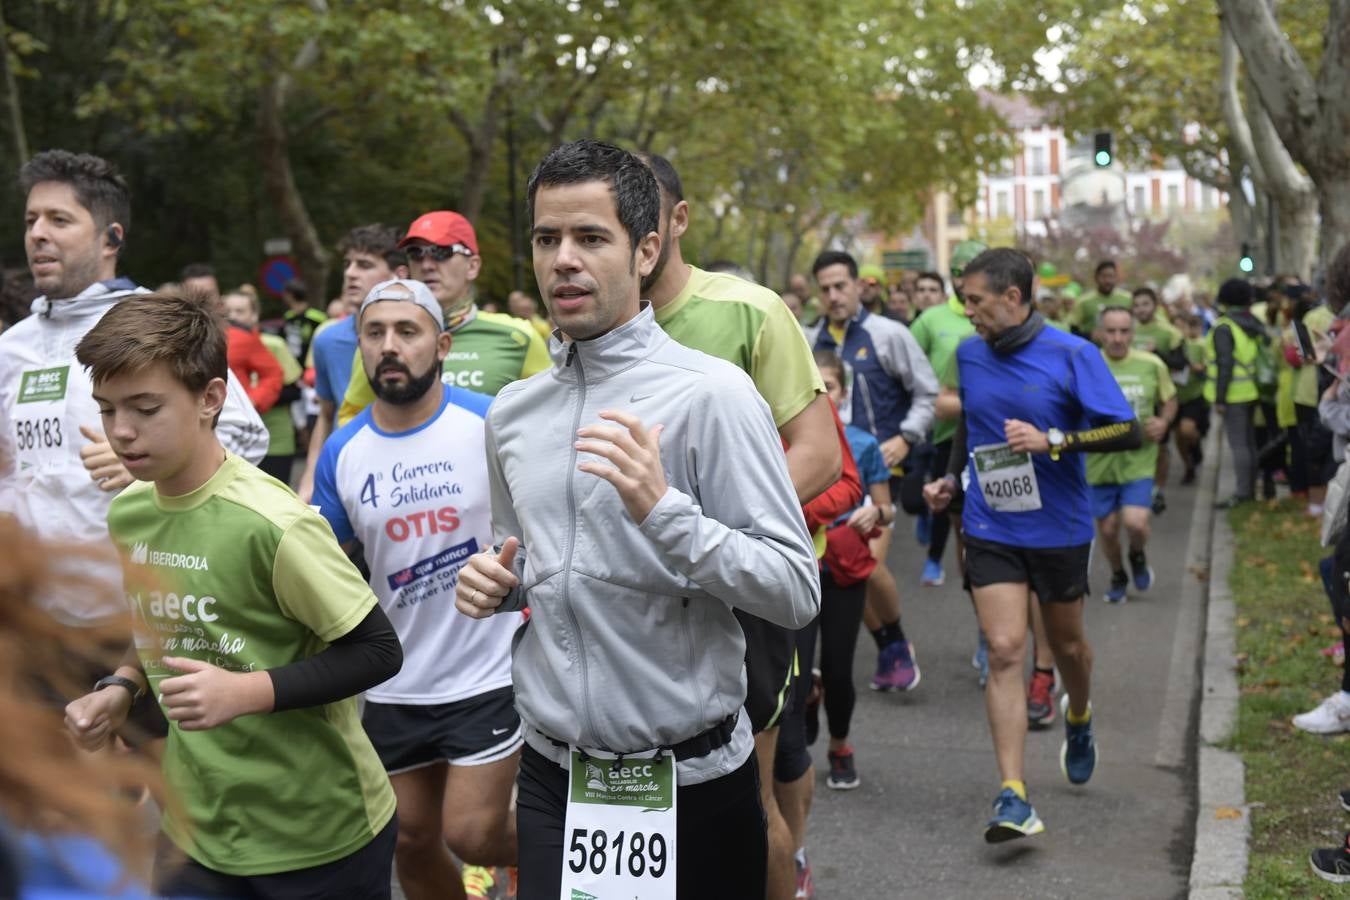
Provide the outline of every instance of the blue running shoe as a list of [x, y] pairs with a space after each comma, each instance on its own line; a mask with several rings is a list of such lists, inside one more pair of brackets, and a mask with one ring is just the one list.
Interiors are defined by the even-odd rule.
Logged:
[[924, 546], [928, 546], [931, 540], [932, 523], [931, 512], [924, 510], [920, 515], [916, 517], [915, 534], [917, 543]]
[[1143, 551], [1129, 553], [1129, 564], [1135, 588], [1140, 592], [1148, 591], [1154, 580], [1154, 572], [1147, 562], [1146, 557]]
[[1122, 571], [1113, 573], [1111, 584], [1104, 596], [1104, 600], [1109, 603], [1118, 604], [1126, 602], [1129, 583], [1129, 577]]
[[925, 562], [920, 581], [923, 586], [939, 586], [943, 584], [945, 580], [945, 573], [941, 562], [929, 558]]
[[[1061, 749], [1061, 770], [1070, 783], [1077, 785], [1088, 783], [1094, 771], [1098, 757], [1097, 749], [1093, 734], [1092, 719], [1085, 723], [1075, 725], [1068, 719], [1069, 697], [1067, 693], [1061, 698], [1061, 710], [1064, 714], [1066, 729], [1066, 738]], [[1093, 709], [1089, 702], [1089, 715]]]
[[980, 688], [986, 687], [989, 676], [988, 647], [986, 639], [981, 630], [979, 634], [979, 641], [977, 649], [971, 660], [971, 664], [979, 673], [978, 678]]
[[1029, 802], [1021, 798], [1010, 788], [1004, 788], [994, 801], [994, 815], [986, 825], [984, 836], [987, 843], [999, 843], [1019, 838], [1027, 837], [1044, 832], [1044, 826]]

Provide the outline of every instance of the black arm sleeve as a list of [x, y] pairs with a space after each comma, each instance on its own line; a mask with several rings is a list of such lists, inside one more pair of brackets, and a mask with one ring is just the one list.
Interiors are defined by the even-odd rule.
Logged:
[[327, 649], [307, 659], [268, 670], [273, 683], [275, 700], [274, 711], [283, 711], [327, 704], [352, 696], [387, 680], [400, 670], [403, 659], [401, 644], [384, 611], [377, 604], [363, 620], [344, 636], [333, 641]]
[[1185, 348], [1184, 344], [1180, 344], [1166, 354], [1158, 353], [1159, 356], [1170, 371], [1178, 371], [1188, 368], [1188, 362], [1185, 355]]
[[1216, 402], [1222, 404], [1227, 402], [1226, 397], [1229, 384], [1231, 380], [1234, 361], [1235, 340], [1228, 325], [1220, 325], [1214, 329], [1214, 344], [1217, 370], [1216, 385]]
[[952, 445], [948, 461], [947, 474], [956, 477], [958, 490], [961, 483], [961, 475], [968, 463], [967, 437], [964, 414], [957, 420], [957, 428], [952, 439]]
[[299, 399], [303, 396], [299, 379], [288, 384], [284, 385], [274, 405], [288, 405]]
[[1076, 452], [1114, 452], [1138, 449], [1142, 444], [1143, 432], [1138, 420], [1134, 419], [1127, 422], [1112, 423], [1083, 431], [1073, 432], [1065, 434], [1064, 450]]

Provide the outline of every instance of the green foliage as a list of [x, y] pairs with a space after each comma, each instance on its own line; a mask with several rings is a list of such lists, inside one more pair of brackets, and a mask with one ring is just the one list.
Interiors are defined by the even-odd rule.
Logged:
[[[5, 5], [29, 145], [87, 150], [118, 160], [134, 185], [136, 218], [128, 246], [127, 271], [148, 284], [171, 278], [184, 262], [209, 258], [227, 283], [254, 278], [264, 239], [281, 235], [277, 199], [262, 186], [258, 98], [278, 78], [287, 86], [284, 115], [294, 182], [323, 243], [331, 246], [352, 225], [379, 220], [402, 225], [429, 207], [462, 208], [475, 219], [486, 259], [480, 293], [500, 297], [512, 284], [511, 256], [523, 230], [524, 180], [535, 160], [557, 141], [593, 136], [668, 155], [680, 170], [695, 213], [687, 247], [694, 262], [729, 256], [776, 285], [825, 236], [871, 227], [898, 231], [914, 226], [935, 187], [971, 197], [979, 170], [991, 168], [1010, 150], [1004, 124], [982, 105], [969, 75], [978, 67], [989, 80], [1024, 78], [1049, 26], [1082, 6], [1052, 1], [1033, 17], [1004, 0], [891, 4], [873, 0], [844, 0], [827, 8], [801, 0], [691, 0], [678, 4], [639, 0], [370, 0], [359, 5], [327, 0], [137, 0], [28, 0]], [[7, 258], [19, 259], [21, 198], [10, 196], [0, 226]], [[513, 174], [506, 163], [508, 124], [520, 159]], [[517, 186], [517, 232], [512, 234], [508, 187]]]
[[1324, 697], [1339, 689], [1340, 671], [1317, 651], [1340, 638], [1315, 566], [1324, 552], [1318, 545], [1318, 520], [1307, 517], [1301, 502], [1247, 504], [1230, 513], [1235, 541], [1229, 584], [1235, 601], [1240, 698], [1238, 718], [1229, 748], [1241, 752], [1246, 769], [1246, 798], [1251, 807], [1250, 869], [1244, 888], [1247, 897], [1275, 898], [1328, 896], [1331, 889], [1309, 871], [1307, 856], [1314, 847], [1334, 845], [1343, 838], [1343, 815], [1335, 793], [1345, 787], [1343, 763], [1350, 736], [1316, 736], [1293, 729], [1290, 717], [1313, 707]]

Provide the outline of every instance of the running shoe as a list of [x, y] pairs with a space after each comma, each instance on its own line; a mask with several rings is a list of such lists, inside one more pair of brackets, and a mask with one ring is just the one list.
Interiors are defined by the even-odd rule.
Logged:
[[[1078, 785], [1087, 783], [1094, 772], [1098, 757], [1093, 731], [1093, 723], [1091, 717], [1087, 722], [1076, 725], [1070, 722], [1068, 717], [1069, 697], [1067, 693], [1061, 697], [1061, 711], [1065, 715], [1066, 737], [1061, 749], [1061, 769], [1070, 783]], [[1093, 710], [1089, 702], [1089, 713]]]
[[917, 687], [921, 679], [921, 675], [911, 643], [905, 639], [891, 643], [879, 652], [878, 670], [871, 683], [872, 689], [876, 691], [910, 691]]
[[1151, 509], [1154, 515], [1160, 515], [1166, 511], [1167, 505], [1164, 493], [1159, 491], [1154, 494], [1152, 500]]
[[827, 780], [827, 787], [836, 790], [852, 790], [858, 787], [860, 783], [854, 762], [854, 756], [851, 746], [846, 745], [840, 753], [831, 752], [827, 753], [830, 766], [830, 771]]
[[981, 630], [977, 649], [971, 658], [971, 666], [978, 671], [978, 682], [980, 687], [984, 688], [988, 682], [989, 674], [988, 649], [986, 640]]
[[1028, 723], [1034, 727], [1046, 727], [1053, 723], [1056, 717], [1053, 698], [1056, 686], [1055, 674], [1034, 670], [1028, 687], [1027, 702]]
[[1327, 698], [1313, 710], [1294, 716], [1292, 720], [1293, 725], [1303, 731], [1319, 734], [1331, 734], [1350, 731], [1350, 700], [1344, 692], [1337, 692]]
[[1339, 884], [1350, 883], [1350, 852], [1346, 849], [1350, 847], [1350, 834], [1338, 847], [1315, 849], [1310, 856], [1310, 863], [1315, 874], [1327, 881]]
[[1341, 807], [1350, 813], [1350, 789], [1346, 789], [1339, 792], [1338, 797]]
[[814, 896], [814, 887], [809, 862], [804, 860], [804, 853], [803, 858], [795, 860], [797, 872], [797, 884], [795, 896], [799, 900], [808, 900]]
[[941, 562], [930, 558], [925, 561], [920, 581], [922, 586], [941, 586], [945, 581], [945, 573]]
[[1148, 592], [1154, 581], [1154, 572], [1147, 562], [1145, 553], [1141, 551], [1129, 553], [1129, 564], [1134, 586], [1140, 592]]
[[467, 900], [493, 900], [495, 893], [493, 889], [496, 882], [491, 869], [485, 867], [465, 864], [462, 868], [462, 879]]
[[1116, 571], [1112, 577], [1111, 585], [1104, 595], [1104, 600], [1109, 603], [1118, 604], [1126, 602], [1129, 582], [1129, 578], [1124, 571]]
[[916, 517], [915, 534], [917, 543], [923, 546], [929, 545], [931, 541], [932, 531], [932, 514], [926, 510]]
[[1029, 801], [1022, 799], [1012, 788], [1004, 788], [993, 802], [994, 815], [986, 825], [984, 836], [987, 843], [997, 843], [1038, 834], [1044, 831], [1044, 826]]

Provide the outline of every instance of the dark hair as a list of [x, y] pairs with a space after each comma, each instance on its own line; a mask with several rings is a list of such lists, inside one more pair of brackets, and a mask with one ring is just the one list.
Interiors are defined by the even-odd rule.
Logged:
[[928, 280], [937, 282], [939, 286], [939, 290], [946, 290], [946, 281], [941, 274], [935, 271], [920, 271], [915, 278], [915, 284], [923, 280]]
[[1132, 311], [1122, 306], [1113, 306], [1109, 305], [1103, 307], [1098, 315], [1098, 323], [1104, 325], [1105, 323], [1105, 318], [1108, 314], [1115, 313], [1123, 313], [1130, 317], [1132, 327], [1134, 322]]
[[344, 256], [350, 251], [382, 257], [391, 270], [408, 264], [406, 254], [398, 245], [400, 236], [397, 230], [392, 227], [376, 223], [355, 227], [337, 244], [338, 255]]
[[224, 327], [217, 313], [207, 302], [174, 294], [137, 294], [113, 306], [76, 346], [76, 359], [90, 370], [91, 380], [97, 385], [116, 375], [141, 371], [157, 362], [166, 362], [175, 378], [191, 392], [200, 393], [214, 379], [226, 380], [228, 367]]
[[1247, 280], [1239, 278], [1231, 278], [1224, 282], [1219, 289], [1216, 300], [1217, 304], [1223, 306], [1249, 307], [1253, 301], [1253, 286]]
[[1105, 259], [1098, 262], [1094, 271], [1094, 276], [1099, 274], [1107, 268], [1116, 269], [1117, 265], [1115, 261], [1110, 259]]
[[298, 279], [293, 278], [287, 281], [284, 285], [282, 290], [283, 294], [288, 294], [299, 301], [304, 301], [307, 297], [307, 289], [305, 283]]
[[37, 154], [24, 164], [19, 173], [19, 187], [26, 197], [35, 185], [46, 182], [56, 182], [70, 185], [79, 204], [89, 211], [97, 228], [102, 231], [112, 224], [120, 225], [121, 232], [118, 252], [124, 247], [130, 228], [131, 215], [129, 187], [115, 166], [102, 158], [88, 154], [74, 154], [64, 150], [55, 149]]
[[668, 159], [658, 154], [652, 153], [642, 153], [638, 156], [643, 160], [651, 171], [661, 189], [663, 196], [669, 198], [672, 206], [677, 203], [684, 200], [684, 195], [681, 181], [677, 171]]
[[1148, 296], [1153, 302], [1156, 308], [1160, 302], [1157, 294], [1152, 287], [1146, 285], [1135, 288], [1132, 292], [1131, 298], [1143, 295]]
[[1329, 307], [1334, 311], [1339, 311], [1350, 303], [1350, 241], [1342, 245], [1328, 265], [1325, 277], [1325, 293]]
[[845, 380], [845, 368], [841, 357], [832, 350], [824, 349], [815, 349], [813, 353], [813, 358], [817, 367], [823, 369], [831, 369], [839, 374], [841, 383]]
[[184, 282], [190, 279], [197, 278], [216, 277], [215, 269], [210, 265], [203, 263], [192, 263], [183, 267], [179, 276], [179, 281]]
[[594, 140], [582, 140], [559, 145], [545, 155], [530, 176], [527, 185], [527, 209], [532, 224], [535, 216], [534, 205], [538, 188], [579, 184], [594, 181], [602, 181], [609, 186], [619, 222], [626, 229], [630, 242], [630, 259], [635, 258], [639, 244], [647, 235], [660, 230], [661, 204], [660, 189], [650, 168], [635, 155], [614, 145]]
[[967, 264], [963, 272], [963, 277], [968, 280], [972, 274], [984, 274], [991, 291], [997, 294], [1005, 293], [1010, 287], [1019, 288], [1023, 303], [1031, 303], [1034, 272], [1030, 259], [1021, 251], [1007, 247], [996, 247], [985, 250]]
[[854, 257], [846, 252], [837, 250], [825, 250], [818, 255], [812, 265], [812, 276], [817, 275], [819, 271], [833, 265], [845, 265], [851, 277], [856, 279], [858, 275], [858, 265]]

